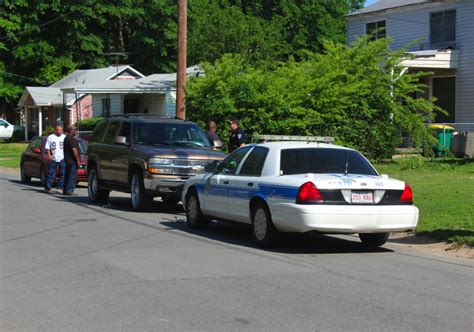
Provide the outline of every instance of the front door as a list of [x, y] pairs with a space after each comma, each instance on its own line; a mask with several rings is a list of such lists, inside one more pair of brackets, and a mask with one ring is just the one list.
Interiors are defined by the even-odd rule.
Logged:
[[447, 115], [438, 113], [435, 118], [435, 123], [455, 123], [455, 96], [456, 90], [455, 77], [433, 77], [432, 80], [432, 96], [437, 98], [435, 104], [443, 109], [448, 113]]
[[233, 191], [230, 185], [230, 178], [233, 178], [237, 171], [241, 162], [252, 147], [244, 147], [235, 151], [224, 160], [218, 167], [217, 173], [208, 178], [205, 185], [203, 198], [205, 202], [203, 206], [203, 211], [208, 214], [214, 217], [226, 219], [232, 219], [232, 211], [229, 211], [227, 202], [229, 195], [233, 195]]
[[114, 169], [113, 160], [117, 154], [117, 147], [115, 143], [115, 139], [118, 134], [121, 124], [121, 122], [117, 120], [112, 120], [109, 125], [105, 134], [104, 139], [104, 143], [101, 148], [101, 177], [103, 181], [110, 182], [116, 182], [116, 178], [114, 176]]

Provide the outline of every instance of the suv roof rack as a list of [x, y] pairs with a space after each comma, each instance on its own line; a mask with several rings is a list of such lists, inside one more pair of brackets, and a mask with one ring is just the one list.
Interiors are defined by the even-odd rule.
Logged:
[[129, 113], [125, 114], [115, 114], [106, 116], [106, 118], [128, 118], [141, 117], [152, 118], [169, 119], [184, 120], [182, 119], [177, 117], [166, 115], [155, 114], [145, 113]]
[[330, 144], [334, 142], [334, 137], [322, 136], [304, 136], [282, 135], [262, 135], [258, 134], [254, 136], [258, 143], [276, 141], [290, 141], [311, 142], [315, 142], [326, 143]]

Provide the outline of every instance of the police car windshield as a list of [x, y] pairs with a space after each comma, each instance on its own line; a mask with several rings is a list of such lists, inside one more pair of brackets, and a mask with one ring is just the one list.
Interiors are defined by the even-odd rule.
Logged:
[[371, 165], [359, 152], [350, 150], [327, 148], [298, 148], [296, 149], [287, 149], [281, 150], [280, 173], [282, 175], [302, 174], [311, 173], [319, 174], [326, 173], [340, 173], [370, 175], [379, 175]]
[[197, 125], [188, 123], [148, 123], [137, 123], [134, 132], [134, 143], [141, 145], [179, 145], [197, 147], [210, 147], [210, 143], [202, 130]]

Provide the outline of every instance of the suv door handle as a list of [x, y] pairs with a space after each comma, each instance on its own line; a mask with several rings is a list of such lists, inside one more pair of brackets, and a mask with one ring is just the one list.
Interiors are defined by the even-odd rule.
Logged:
[[246, 184], [250, 187], [251, 187], [255, 184], [252, 182], [250, 182]]
[[224, 184], [229, 184], [229, 181], [228, 180], [224, 180], [223, 183]]

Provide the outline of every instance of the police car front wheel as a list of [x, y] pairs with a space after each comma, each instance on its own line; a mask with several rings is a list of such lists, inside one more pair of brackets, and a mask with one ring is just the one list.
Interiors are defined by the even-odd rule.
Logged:
[[202, 213], [200, 206], [199, 199], [196, 192], [192, 191], [187, 195], [186, 204], [186, 217], [188, 226], [193, 229], [200, 229], [205, 228], [208, 224], [208, 220]]

